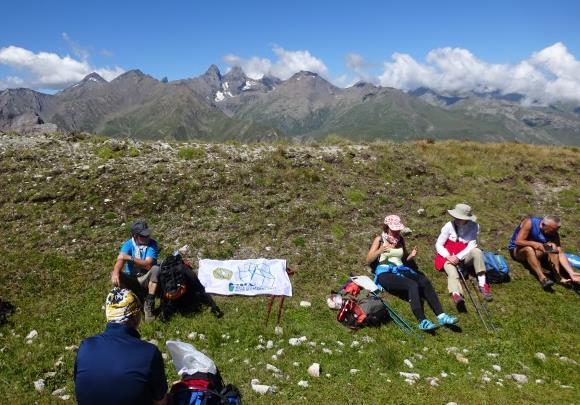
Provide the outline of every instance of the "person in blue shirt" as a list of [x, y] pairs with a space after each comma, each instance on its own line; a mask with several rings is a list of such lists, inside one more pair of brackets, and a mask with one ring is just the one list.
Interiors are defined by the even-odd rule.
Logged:
[[[564, 253], [561, 247], [558, 231], [561, 225], [561, 219], [554, 215], [548, 215], [542, 218], [540, 217], [530, 217], [523, 220], [516, 228], [509, 243], [508, 247], [511, 257], [515, 260], [527, 265], [533, 270], [544, 289], [548, 291], [555, 282], [547, 278], [542, 269], [543, 266], [548, 268], [554, 271], [560, 282], [565, 283], [571, 282], [576, 283], [580, 283], [580, 274], [575, 272]], [[569, 280], [566, 280], [561, 277], [561, 267], [568, 273]]]
[[158, 252], [159, 252], [157, 242], [151, 238], [151, 231], [146, 222], [142, 220], [138, 220], [131, 225], [131, 238], [123, 243], [122, 245], [111, 275], [111, 281], [114, 286], [128, 288], [134, 292], [140, 299], [145, 301], [144, 308], [145, 318], [145, 322], [149, 322], [155, 319], [154, 313], [155, 301], [155, 296], [157, 291], [160, 268], [157, 264]]
[[108, 322], [104, 332], [83, 340], [78, 351], [74, 367], [75, 395], [79, 405], [103, 404], [136, 405], [147, 404], [166, 405], [168, 388], [162, 355], [156, 346], [141, 339], [137, 330], [141, 320], [141, 304], [139, 299], [131, 290], [114, 287], [106, 299], [106, 317]]

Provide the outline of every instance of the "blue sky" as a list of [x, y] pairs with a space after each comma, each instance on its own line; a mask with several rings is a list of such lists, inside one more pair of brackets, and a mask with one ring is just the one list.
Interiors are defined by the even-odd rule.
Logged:
[[[515, 66], [554, 44], [561, 44], [560, 48], [544, 57], [572, 58], [576, 63], [580, 52], [580, 1], [414, 1], [400, 2], [378, 1], [301, 1], [283, 2], [265, 1], [225, 2], [169, 1], [164, 3], [149, 1], [106, 1], [96, 2], [64, 1], [10, 1], [2, 6], [3, 21], [0, 25], [0, 49], [5, 51], [4, 59], [0, 51], [0, 85], [17, 84], [58, 89], [85, 71], [79, 66], [67, 66], [75, 72], [71, 75], [45, 74], [44, 69], [67, 70], [55, 59], [43, 68], [35, 57], [44, 52], [63, 58], [67, 56], [93, 70], [101, 69], [111, 76], [128, 69], [137, 68], [157, 78], [167, 77], [171, 80], [196, 76], [202, 73], [214, 62], [223, 71], [235, 62], [258, 76], [264, 73], [276, 73], [285, 77], [301, 66], [311, 67], [336, 84], [346, 86], [362, 78], [382, 84], [408, 88], [416, 85], [417, 77], [408, 78], [407, 60], [442, 73], [438, 57], [444, 57], [446, 66], [455, 57], [467, 56], [489, 65]], [[462, 49], [470, 54], [448, 52], [427, 60], [429, 53], [439, 49]], [[389, 73], [385, 76], [385, 63], [394, 63]], [[405, 61], [396, 61], [395, 54], [409, 56]], [[17, 48], [31, 52], [13, 55]], [[400, 68], [406, 72], [402, 80]]]

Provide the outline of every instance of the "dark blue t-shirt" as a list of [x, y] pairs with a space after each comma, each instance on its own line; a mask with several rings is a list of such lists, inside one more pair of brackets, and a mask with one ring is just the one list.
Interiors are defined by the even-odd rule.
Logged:
[[76, 397], [79, 404], [140, 404], [150, 404], [154, 400], [161, 400], [167, 392], [167, 384], [163, 361], [160, 351], [152, 344], [141, 340], [139, 334], [136, 330], [120, 324], [108, 323], [104, 333], [85, 339], [81, 344], [76, 359], [74, 373]]

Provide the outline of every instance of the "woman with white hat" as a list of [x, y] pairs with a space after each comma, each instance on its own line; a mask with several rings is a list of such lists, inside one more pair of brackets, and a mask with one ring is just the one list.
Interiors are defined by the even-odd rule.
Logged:
[[486, 301], [492, 301], [491, 288], [486, 281], [485, 272], [485, 267], [482, 250], [478, 248], [477, 242], [480, 228], [476, 221], [477, 217], [473, 215], [471, 206], [461, 203], [456, 205], [453, 209], [447, 211], [454, 219], [446, 223], [442, 228], [436, 243], [437, 254], [434, 260], [436, 270], [444, 270], [448, 277], [448, 289], [453, 301], [459, 310], [465, 310], [463, 292], [458, 271], [464, 266], [473, 267], [477, 276], [479, 289]]
[[[419, 329], [427, 331], [435, 329], [440, 325], [450, 325], [457, 323], [457, 318], [444, 313], [439, 300], [431, 283], [426, 276], [417, 270], [406, 265], [418, 254], [415, 246], [409, 254], [406, 248], [405, 242], [400, 232], [404, 227], [399, 217], [395, 215], [390, 215], [385, 218], [382, 233], [374, 239], [367, 255], [367, 262], [375, 272], [375, 283], [387, 291], [395, 294], [406, 293], [413, 312], [419, 322]], [[438, 325], [426, 318], [422, 304], [422, 299], [426, 299], [429, 305], [437, 317]]]

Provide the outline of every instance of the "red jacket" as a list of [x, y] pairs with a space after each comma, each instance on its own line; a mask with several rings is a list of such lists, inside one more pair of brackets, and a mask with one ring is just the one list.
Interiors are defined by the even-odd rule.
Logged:
[[[444, 244], [444, 246], [451, 255], [455, 255], [463, 250], [467, 247], [468, 243], [457, 241], [453, 241], [448, 239]], [[444, 264], [448, 261], [444, 257], [437, 253], [434, 259], [434, 263], [437, 270], [442, 271]]]

